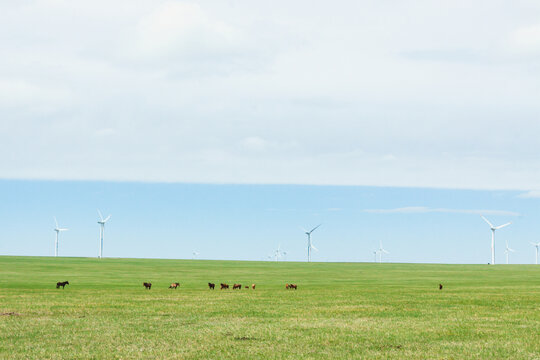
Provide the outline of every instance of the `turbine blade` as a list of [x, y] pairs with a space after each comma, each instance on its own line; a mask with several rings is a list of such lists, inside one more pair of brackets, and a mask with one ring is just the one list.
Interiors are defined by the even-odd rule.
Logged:
[[481, 214], [482, 219], [491, 227], [493, 228], [494, 227], [493, 224], [490, 223], [489, 220], [488, 220], [483, 216]]
[[383, 249], [380, 250], [386, 254], [389, 254], [389, 252]]
[[322, 225], [322, 223], [318, 225], [309, 231], [309, 233], [311, 233], [315, 230]]
[[110, 215], [105, 219], [103, 221], [104, 223], [108, 221], [111, 217], [111, 215]]
[[505, 227], [511, 224], [511, 222], [507, 223], [493, 228], [497, 230]]
[[57, 229], [59, 227], [56, 217], [54, 217], [55, 222], [56, 226]]
[[318, 251], [319, 251], [315, 246], [314, 247], [312, 243], [310, 246], [313, 250]]
[[97, 209], [98, 214], [101, 220], [102, 221], [103, 221], [103, 217], [99, 209]]

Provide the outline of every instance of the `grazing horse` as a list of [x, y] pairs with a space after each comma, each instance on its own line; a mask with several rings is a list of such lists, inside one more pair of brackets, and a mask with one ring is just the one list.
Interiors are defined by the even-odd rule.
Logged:
[[295, 284], [289, 284], [289, 289], [293, 289], [296, 290], [297, 289], [297, 285]]
[[246, 289], [249, 289], [249, 286], [245, 286]]
[[439, 290], [442, 290], [443, 289], [443, 285], [441, 284], [439, 284]]
[[210, 290], [211, 288], [213, 290], [215, 288], [215, 284], [214, 283], [210, 283], [209, 281], [208, 285]]
[[289, 289], [290, 285], [287, 283], [285, 287], [285, 289]]
[[143, 282], [143, 286], [147, 289], [150, 290], [152, 285], [151, 283]]
[[57, 289], [61, 287], [62, 287], [63, 290], [65, 286], [65, 285], [69, 285], [69, 281], [65, 281], [63, 282], [57, 282], [56, 287]]
[[234, 284], [233, 286], [233, 290], [236, 289], [241, 289], [241, 284]]
[[177, 283], [171, 283], [171, 286], [170, 284], [169, 289], [178, 289], [176, 288], [180, 286], [180, 283], [176, 282]]
[[221, 289], [220, 287], [221, 290], [225, 289], [229, 289], [229, 285], [224, 283], [219, 284], [221, 285]]
[[255, 290], [256, 284], [252, 284], [251, 287], [254, 291], [254, 288]]

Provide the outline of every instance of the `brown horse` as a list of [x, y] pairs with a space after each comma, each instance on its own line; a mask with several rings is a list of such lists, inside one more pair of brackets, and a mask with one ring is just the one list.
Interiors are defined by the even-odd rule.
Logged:
[[245, 286], [245, 289], [249, 289], [249, 286]]
[[251, 284], [251, 288], [254, 290], [256, 286], [256, 284]]
[[295, 289], [295, 290], [297, 289], [297, 285], [293, 284], [286, 284], [286, 287], [284, 288], [289, 289]]
[[241, 289], [242, 285], [241, 287], [241, 284], [234, 284], [233, 286], [233, 290], [236, 289]]
[[180, 286], [180, 283], [176, 282], [177, 283], [171, 283], [171, 286], [170, 284], [169, 289], [178, 289], [176, 288]]
[[150, 290], [152, 285], [151, 283], [143, 282], [143, 286], [147, 289]]
[[215, 288], [215, 284], [214, 283], [210, 283], [209, 281], [208, 285], [210, 290], [211, 288], [213, 290]]
[[439, 284], [439, 290], [442, 290], [443, 289], [443, 285], [441, 284]]
[[65, 281], [63, 282], [57, 282], [56, 287], [57, 289], [61, 287], [62, 287], [63, 290], [65, 286], [65, 285], [69, 285], [69, 281]]
[[225, 289], [229, 289], [229, 285], [224, 283], [219, 284], [221, 285], [221, 289], [220, 287], [221, 290]]

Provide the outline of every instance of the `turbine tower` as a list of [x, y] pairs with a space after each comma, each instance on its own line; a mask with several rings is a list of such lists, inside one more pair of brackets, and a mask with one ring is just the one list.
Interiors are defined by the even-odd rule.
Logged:
[[374, 256], [374, 261], [376, 264], [377, 260], [377, 255], [378, 251], [376, 250], [373, 252]]
[[538, 255], [540, 244], [540, 242], [536, 243], [530, 242], [530, 244], [534, 246], [536, 249], [536, 263], [538, 266]]
[[495, 226], [491, 223], [483, 216], [481, 216], [484, 221], [489, 225], [492, 232], [491, 252], [491, 264], [495, 264], [495, 231], [511, 224], [511, 222], [502, 225], [496, 226]]
[[316, 251], [318, 251], [318, 249], [313, 246], [311, 239], [311, 233], [323, 224], [320, 224], [318, 225], [309, 231], [302, 229], [305, 233], [306, 234], [308, 239], [307, 250], [307, 257], [309, 263], [311, 260], [311, 251], [312, 249]]
[[379, 256], [379, 263], [383, 262], [382, 261], [382, 253], [389, 254], [389, 252], [384, 249], [382, 245], [382, 241], [380, 241], [380, 246], [378, 250]]
[[506, 246], [505, 250], [506, 256], [506, 264], [509, 264], [509, 253], [511, 252], [515, 252], [515, 250], [510, 248], [509, 249], [508, 242], [507, 240], [506, 242]]
[[286, 252], [282, 252], [280, 248], [282, 246], [279, 244], [277, 249], [274, 252], [274, 257], [276, 262], [283, 256], [281, 255], [286, 255]]
[[58, 255], [59, 234], [62, 231], [66, 231], [69, 229], [65, 228], [60, 228], [57, 221], [56, 217], [54, 217], [56, 227], [55, 227], [54, 231], [56, 232], [55, 249], [55, 257], [59, 256]]
[[107, 218], [103, 219], [103, 217], [99, 209], [97, 209], [100, 219], [98, 222], [99, 225], [100, 223], [100, 245], [99, 258], [102, 258], [103, 254], [104, 231], [105, 223], [110, 219], [111, 215], [108, 215]]

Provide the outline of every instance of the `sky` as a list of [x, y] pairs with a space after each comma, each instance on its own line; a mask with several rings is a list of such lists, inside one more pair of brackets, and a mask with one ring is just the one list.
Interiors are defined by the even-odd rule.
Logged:
[[506, 263], [504, 249], [507, 242], [516, 252], [510, 254], [510, 263], [533, 263], [535, 254], [531, 241], [540, 242], [537, 225], [540, 214], [539, 200], [526, 192], [348, 186], [283, 185], [244, 185], [123, 182], [15, 180], [1, 180], [0, 185], [0, 226], [1, 230], [0, 255], [54, 256], [55, 216], [60, 227], [68, 227], [68, 231], [60, 233], [59, 256], [97, 257], [99, 248], [98, 208], [105, 216], [112, 215], [105, 226], [104, 257], [133, 257], [189, 259], [197, 252], [196, 259], [265, 260], [279, 247], [288, 254], [279, 260], [294, 261], [307, 261], [307, 238], [303, 230], [323, 224], [311, 234], [313, 243], [318, 250], [312, 253], [312, 261], [334, 261], [365, 262], [374, 260], [373, 253], [381, 243], [390, 254], [383, 256], [383, 261], [437, 263], [487, 263], [491, 261], [491, 230], [479, 215], [482, 214], [496, 226], [511, 221], [512, 225], [496, 231], [496, 263]]
[[[25, 227], [40, 229], [54, 215], [37, 208], [61, 214], [61, 209], [43, 205], [50, 199], [35, 190], [36, 200], [26, 197], [25, 187], [70, 193], [77, 185], [88, 198], [85, 220], [100, 206], [131, 219], [137, 215], [120, 203], [97, 204], [90, 195], [99, 189], [111, 189], [108, 199], [121, 199], [134, 185], [158, 196], [172, 187], [178, 195], [198, 184], [198, 192], [214, 189], [216, 197], [229, 201], [237, 191], [260, 200], [296, 190], [324, 198], [340, 191], [353, 191], [354, 209], [374, 221], [448, 217], [464, 228], [478, 210], [519, 212], [526, 219], [534, 219], [534, 199], [540, 197], [540, 120], [540, 3], [536, 1], [339, 1], [254, 2], [250, 1], [105, 1], [23, 0], [0, 2], [0, 118], [0, 180], [21, 197], [12, 207], [36, 202], [34, 211], [44, 215]], [[12, 242], [3, 253], [43, 253], [34, 232], [35, 243], [16, 251]], [[271, 207], [281, 209], [296, 208], [296, 194]], [[223, 204], [204, 201], [206, 215], [211, 219]], [[374, 191], [378, 200], [366, 207], [357, 195]], [[455, 261], [427, 251], [417, 259]], [[331, 215], [354, 221], [352, 213], [336, 211]], [[248, 219], [253, 208], [246, 206], [236, 217]], [[483, 260], [463, 251], [462, 262]], [[149, 256], [153, 253], [145, 248], [128, 256]], [[241, 250], [238, 258], [256, 257], [252, 252]], [[391, 202], [388, 192], [408, 201]], [[298, 223], [318, 222], [298, 215]], [[80, 206], [63, 199], [66, 209]], [[417, 240], [425, 244], [430, 236], [426, 233]], [[139, 205], [156, 206], [153, 198]], [[277, 228], [290, 226], [285, 222], [276, 222]], [[329, 252], [325, 259], [341, 259]], [[323, 210], [305, 208], [306, 212], [318, 213]], [[227, 241], [237, 237], [236, 233], [229, 233]], [[228, 253], [223, 244], [218, 253]], [[158, 206], [157, 215], [166, 216]], [[172, 231], [167, 237], [181, 235]], [[251, 246], [246, 239], [242, 248]]]

